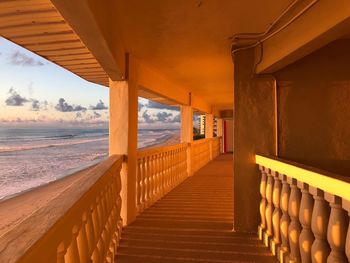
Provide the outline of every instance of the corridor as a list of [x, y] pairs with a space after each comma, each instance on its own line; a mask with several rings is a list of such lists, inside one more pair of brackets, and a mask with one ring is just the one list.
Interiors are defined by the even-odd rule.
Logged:
[[158, 263], [162, 262], [166, 263], [209, 262], [215, 263], [238, 262], [277, 262], [270, 252], [262, 244], [255, 235], [232, 233], [232, 226], [233, 215], [232, 210], [232, 155], [221, 155], [201, 169], [140, 215], [135, 222], [123, 229], [121, 242], [118, 249], [117, 262], [124, 263]]

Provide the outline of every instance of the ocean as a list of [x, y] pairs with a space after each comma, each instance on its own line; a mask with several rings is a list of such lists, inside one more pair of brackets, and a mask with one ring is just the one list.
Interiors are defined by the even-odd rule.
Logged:
[[[67, 128], [45, 127], [22, 127], [24, 128], [13, 127], [5, 128], [0, 126], [0, 200], [21, 192], [58, 179], [95, 164], [108, 157], [108, 128]], [[178, 136], [179, 130], [139, 130], [138, 135], [138, 148], [143, 148], [166, 143], [173, 138]]]

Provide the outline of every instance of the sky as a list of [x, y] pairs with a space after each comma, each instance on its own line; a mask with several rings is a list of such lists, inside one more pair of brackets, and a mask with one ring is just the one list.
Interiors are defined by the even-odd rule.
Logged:
[[[108, 126], [109, 118], [109, 91], [107, 87], [91, 83], [47, 60], [5, 39], [0, 37], [0, 126], [19, 125], [33, 125], [47, 126], [59, 124], [69, 126]], [[139, 98], [139, 129], [164, 128], [179, 128], [180, 122], [179, 108], [160, 104], [143, 98]]]

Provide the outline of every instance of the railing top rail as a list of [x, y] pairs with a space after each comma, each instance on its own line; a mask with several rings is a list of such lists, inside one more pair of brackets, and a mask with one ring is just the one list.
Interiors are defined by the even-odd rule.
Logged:
[[[78, 202], [89, 197], [89, 193], [94, 190], [94, 186], [99, 180], [104, 175], [113, 171], [122, 166], [123, 156], [114, 155], [97, 165], [91, 169], [87, 170], [85, 175], [71, 185], [47, 204], [36, 211], [21, 222], [17, 226], [0, 237], [0, 249], [0, 257], [3, 262], [17, 262], [28, 250], [34, 246], [37, 246], [37, 242], [47, 235], [52, 235], [53, 232], [58, 232], [53, 230], [54, 225], [70, 222], [70, 223], [74, 224], [73, 220], [66, 219], [67, 215], [72, 214], [72, 209], [81, 209], [78, 207], [89, 205], [85, 202]], [[49, 242], [54, 242], [51, 238]]]
[[162, 146], [151, 148], [142, 149], [138, 150], [137, 154], [138, 158], [139, 158], [151, 155], [162, 153], [174, 150], [183, 148], [188, 146], [188, 143], [182, 143], [173, 145], [166, 146]]
[[205, 138], [197, 140], [196, 140], [190, 143], [193, 145], [204, 143], [210, 141], [212, 141], [217, 140], [221, 138], [221, 136], [217, 137], [209, 138]]
[[256, 163], [260, 165], [270, 169], [281, 174], [283, 174], [302, 182], [306, 183], [311, 186], [340, 197], [349, 201], [350, 201], [350, 182], [349, 178], [344, 177], [314, 168], [277, 158], [273, 157], [269, 157], [258, 155], [256, 155]]

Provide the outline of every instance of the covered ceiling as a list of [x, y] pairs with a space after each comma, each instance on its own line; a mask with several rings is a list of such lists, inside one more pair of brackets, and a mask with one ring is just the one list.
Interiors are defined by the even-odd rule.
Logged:
[[61, 66], [87, 80], [99, 84], [108, 85], [108, 76], [95, 58], [65, 20], [63, 18], [53, 5], [50, 0], [0, 0], [0, 35], [9, 40]]
[[[94, 37], [86, 37], [92, 30], [100, 30], [106, 41], [105, 47], [114, 51], [119, 48], [131, 54], [156, 70], [172, 82], [186, 89], [216, 107], [231, 107], [233, 100], [233, 66], [230, 50], [233, 34], [244, 32], [262, 32], [269, 26], [293, 0], [149, 0], [145, 1], [137, 0], [91, 0], [87, 1], [79, 0], [75, 3], [67, 1], [52, 0], [56, 6], [61, 5], [66, 9], [61, 8], [58, 12], [50, 0], [0, 0], [0, 35], [58, 64], [89, 81], [108, 86], [108, 77], [103, 68], [113, 71], [113, 66], [106, 65], [111, 59], [97, 59], [93, 56], [105, 48], [97, 48], [92, 52], [86, 47], [92, 47], [94, 43], [100, 41]], [[83, 5], [89, 5], [91, 9], [90, 18], [98, 21], [99, 27], [92, 27], [89, 22], [82, 19]], [[61, 15], [72, 6], [76, 5], [79, 11], [70, 13], [75, 19], [68, 21], [74, 26], [74, 30]], [[115, 38], [120, 38], [123, 47], [115, 46]], [[76, 35], [77, 29], [86, 28], [85, 34]]]
[[116, 13], [116, 27], [120, 31], [126, 51], [143, 60], [160, 71], [171, 80], [200, 96], [215, 106], [233, 104], [233, 66], [230, 51], [233, 33], [246, 32], [263, 32], [273, 20], [290, 4], [291, 0], [186, 0], [149, 0], [145, 1], [133, 0], [119, 0], [114, 2]]

